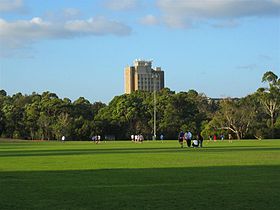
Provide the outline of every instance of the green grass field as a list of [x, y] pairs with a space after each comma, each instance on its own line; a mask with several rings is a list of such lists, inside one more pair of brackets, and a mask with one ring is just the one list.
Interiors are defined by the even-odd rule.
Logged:
[[96, 144], [89, 142], [37, 142], [0, 140], [0, 209], [122, 209], [237, 209], [280, 209], [280, 140], [266, 140], [260, 141], [252, 140], [228, 142], [204, 142], [204, 148], [179, 148], [178, 141], [152, 142], [145, 142], [141, 144], [136, 144], [129, 142], [111, 142]]

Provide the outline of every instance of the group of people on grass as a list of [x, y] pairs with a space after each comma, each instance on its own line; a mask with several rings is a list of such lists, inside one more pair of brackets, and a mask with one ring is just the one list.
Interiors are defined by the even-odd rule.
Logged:
[[100, 143], [101, 139], [101, 136], [99, 135], [94, 135], [96, 136], [92, 136], [92, 139], [93, 143], [97, 143], [96, 144]]
[[[209, 135], [208, 137], [208, 141], [212, 141], [212, 139], [215, 143], [219, 138], [221, 141], [225, 140], [225, 136], [223, 133], [219, 135], [213, 134], [215, 135]], [[231, 144], [232, 142], [232, 136], [229, 132], [228, 137], [228, 139]]]
[[203, 138], [199, 132], [198, 131], [197, 135], [195, 139], [193, 139], [193, 136], [191, 132], [189, 131], [185, 132], [185, 133], [182, 131], [180, 131], [178, 137], [179, 142], [181, 146], [182, 149], [184, 146], [184, 142], [186, 142], [186, 146], [188, 147], [192, 147], [191, 146], [195, 148], [198, 147], [202, 147], [203, 143]]
[[212, 140], [217, 141], [219, 137], [220, 140], [224, 140], [225, 136], [224, 138], [224, 134], [216, 135], [215, 133], [212, 137], [212, 135], [209, 135], [209, 140]]
[[141, 134], [133, 135], [132, 133], [131, 137], [131, 141], [137, 143], [142, 143], [144, 140], [144, 136]]

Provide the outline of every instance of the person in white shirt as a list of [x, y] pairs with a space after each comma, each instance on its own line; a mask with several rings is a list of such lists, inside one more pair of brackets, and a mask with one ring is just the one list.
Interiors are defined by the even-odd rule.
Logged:
[[186, 138], [185, 136], [187, 145], [189, 148], [191, 145], [192, 133], [189, 131], [186, 132]]
[[142, 143], [144, 139], [144, 137], [141, 133], [139, 136], [139, 142]]
[[198, 140], [194, 139], [196, 140], [193, 140], [192, 146], [194, 147], [198, 147]]

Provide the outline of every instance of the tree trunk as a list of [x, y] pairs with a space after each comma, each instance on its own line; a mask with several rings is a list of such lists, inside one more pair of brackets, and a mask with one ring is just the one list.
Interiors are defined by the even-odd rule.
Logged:
[[272, 139], [274, 139], [274, 117], [272, 113], [271, 118], [271, 123], [272, 135]]
[[239, 132], [236, 132], [237, 139], [240, 140], [241, 139], [240, 136]]

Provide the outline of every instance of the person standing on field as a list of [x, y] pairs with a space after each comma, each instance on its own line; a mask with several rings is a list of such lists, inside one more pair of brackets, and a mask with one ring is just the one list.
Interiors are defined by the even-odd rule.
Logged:
[[186, 138], [187, 146], [190, 147], [191, 147], [191, 145], [192, 133], [189, 131], [185, 132], [187, 133]]
[[198, 131], [197, 138], [198, 142], [200, 147], [202, 148], [203, 140], [204, 140], [200, 133]]
[[61, 139], [63, 143], [65, 141], [66, 137], [63, 135]]
[[164, 138], [163, 134], [161, 134], [160, 137], [160, 138], [163, 143]]
[[178, 136], [178, 139], [182, 149], [183, 147], [184, 133], [185, 132], [181, 131], [180, 132]]
[[228, 135], [229, 143], [232, 143], [232, 135], [229, 133]]
[[187, 145], [187, 140], [188, 136], [187, 138], [188, 134], [188, 131], [186, 131], [184, 135], [184, 139], [186, 142], [186, 147]]

